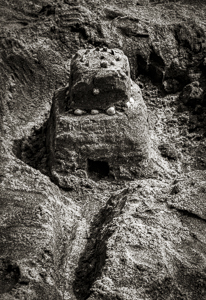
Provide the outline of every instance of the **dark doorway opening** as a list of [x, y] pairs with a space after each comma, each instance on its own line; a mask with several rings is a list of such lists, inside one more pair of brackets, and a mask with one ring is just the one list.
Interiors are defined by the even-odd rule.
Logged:
[[104, 161], [97, 161], [89, 159], [88, 158], [87, 163], [88, 173], [92, 176], [94, 176], [100, 179], [105, 177], [109, 176], [109, 167], [108, 162]]

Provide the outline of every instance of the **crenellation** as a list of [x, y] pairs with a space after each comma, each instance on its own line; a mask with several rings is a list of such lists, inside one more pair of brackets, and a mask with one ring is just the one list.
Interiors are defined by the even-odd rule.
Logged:
[[69, 109], [74, 109], [74, 113], [76, 114], [76, 109], [87, 110], [89, 111], [94, 110], [100, 110], [105, 111], [116, 104], [121, 104], [123, 107], [128, 100], [129, 100], [131, 92], [130, 73], [130, 69], [128, 59], [121, 50], [115, 49], [110, 50], [106, 47], [100, 48], [83, 50], [79, 50], [72, 60], [71, 65], [70, 88], [70, 94], [68, 100], [68, 105]]

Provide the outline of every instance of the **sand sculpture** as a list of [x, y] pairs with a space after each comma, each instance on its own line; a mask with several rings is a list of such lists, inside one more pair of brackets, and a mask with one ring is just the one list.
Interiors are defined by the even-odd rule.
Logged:
[[114, 178], [122, 178], [131, 179], [142, 175], [142, 165], [148, 162], [150, 154], [150, 143], [147, 118], [147, 109], [142, 97], [141, 90], [137, 84], [130, 79], [130, 68], [128, 59], [120, 49], [110, 49], [103, 47], [104, 48], [87, 49], [79, 50], [73, 58], [71, 62], [70, 82], [69, 86], [57, 91], [54, 96], [49, 125], [47, 146], [50, 154], [50, 170], [54, 180], [57, 180], [59, 185], [68, 188], [71, 174], [78, 176], [80, 170], [93, 178], [99, 178], [111, 176]]

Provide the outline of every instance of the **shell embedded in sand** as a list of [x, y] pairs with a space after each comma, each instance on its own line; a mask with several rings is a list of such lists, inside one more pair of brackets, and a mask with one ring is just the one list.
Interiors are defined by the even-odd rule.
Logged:
[[126, 102], [125, 106], [128, 108], [130, 108], [132, 105], [130, 101], [129, 101], [127, 102]]
[[97, 110], [93, 109], [92, 111], [91, 109], [91, 114], [94, 115], [99, 114], [99, 110]]
[[107, 114], [110, 115], [114, 115], [116, 113], [115, 108], [116, 107], [109, 107], [106, 111]]
[[98, 88], [93, 88], [93, 93], [94, 95], [98, 95], [100, 92]]
[[87, 113], [83, 110], [79, 109], [75, 109], [74, 112], [74, 114], [79, 116], [84, 114]]
[[132, 104], [134, 104], [134, 98], [130, 97], [129, 103], [130, 102]]

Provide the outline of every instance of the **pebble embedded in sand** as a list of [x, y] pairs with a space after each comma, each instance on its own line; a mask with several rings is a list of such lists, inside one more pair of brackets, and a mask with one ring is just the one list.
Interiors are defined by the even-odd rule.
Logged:
[[99, 110], [97, 110], [93, 109], [92, 111], [91, 109], [91, 114], [94, 115], [95, 115], [99, 114]]
[[74, 114], [80, 116], [86, 113], [84, 110], [79, 109], [75, 109], [74, 112]]
[[134, 104], [134, 100], [131, 96], [129, 102], [132, 104]]
[[114, 115], [116, 113], [115, 108], [116, 107], [109, 107], [106, 111], [107, 114], [110, 115]]

